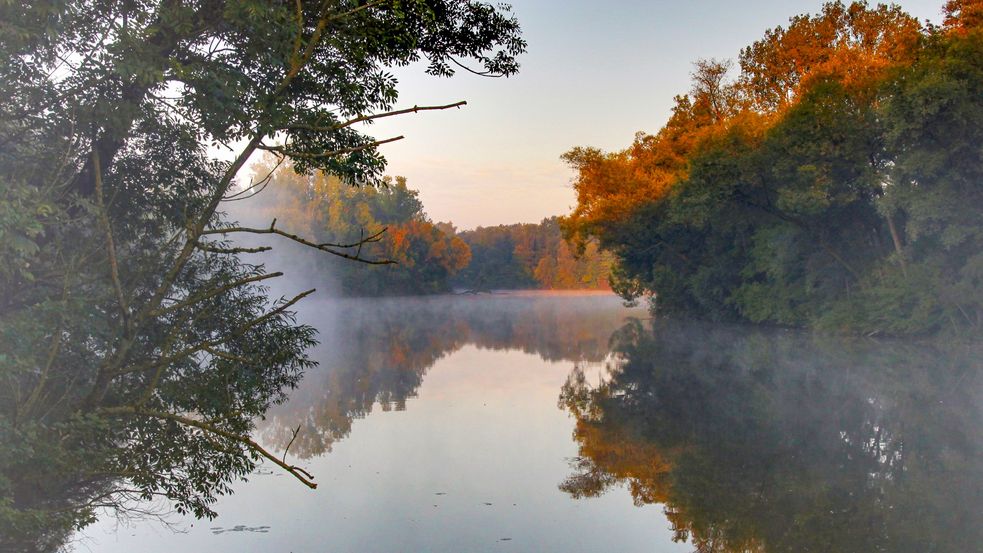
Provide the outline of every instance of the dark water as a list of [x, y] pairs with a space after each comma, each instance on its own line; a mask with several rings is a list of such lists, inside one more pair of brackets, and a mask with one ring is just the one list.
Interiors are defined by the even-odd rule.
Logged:
[[215, 522], [168, 516], [168, 523], [102, 521], [78, 538], [76, 551], [315, 551], [338, 552], [450, 551], [983, 552], [983, 362], [978, 348], [820, 337], [715, 325], [647, 320], [645, 311], [625, 309], [614, 296], [522, 295], [310, 303], [300, 317], [321, 329], [320, 367], [308, 375], [289, 401], [259, 424], [258, 439], [281, 450], [300, 428], [289, 453], [317, 478], [319, 489], [311, 491], [272, 468], [258, 473], [218, 504]]

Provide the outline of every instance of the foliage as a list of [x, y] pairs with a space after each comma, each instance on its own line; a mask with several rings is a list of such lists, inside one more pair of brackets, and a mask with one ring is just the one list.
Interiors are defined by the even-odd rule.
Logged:
[[545, 219], [539, 224], [518, 224], [487, 227], [461, 232], [458, 236], [471, 248], [471, 261], [455, 280], [455, 284], [473, 290], [541, 288], [546, 289], [607, 289], [610, 266], [610, 256], [601, 253], [594, 242], [587, 243], [579, 251], [564, 240], [556, 217]]
[[[233, 206], [231, 213], [241, 221], [261, 227], [277, 220], [277, 226], [288, 232], [308, 237], [318, 243], [357, 244], [369, 237], [374, 238], [360, 246], [360, 256], [386, 264], [376, 265], [356, 263], [301, 246], [280, 249], [277, 253], [290, 261], [277, 264], [290, 266], [314, 277], [314, 285], [327, 285], [335, 295], [371, 296], [437, 293], [449, 290], [449, 279], [467, 265], [470, 258], [469, 247], [445, 224], [433, 224], [425, 214], [417, 192], [408, 188], [405, 177], [385, 178], [380, 187], [353, 187], [345, 184], [337, 177], [318, 173], [310, 177], [298, 174], [288, 165], [275, 167], [268, 163], [256, 168], [260, 175], [270, 174], [266, 189], [254, 195], [240, 209]], [[243, 241], [242, 245], [259, 246], [264, 243]]]
[[[49, 550], [102, 507], [125, 509], [135, 500], [161, 499], [178, 510], [211, 517], [214, 499], [265, 459], [312, 487], [311, 475], [250, 439], [254, 420], [281, 400], [312, 362], [304, 352], [313, 344], [313, 329], [296, 323], [289, 308], [310, 292], [279, 300], [267, 298], [263, 284], [278, 275], [238, 257], [247, 252], [220, 237], [248, 232], [221, 218], [219, 207], [233, 192], [234, 177], [256, 151], [272, 151], [306, 173], [324, 169], [360, 185], [377, 183], [385, 165], [376, 140], [359, 132], [357, 124], [396, 114], [397, 84], [387, 68], [427, 58], [432, 75], [449, 76], [457, 64], [478, 63], [478, 73], [509, 75], [517, 70], [516, 56], [526, 48], [515, 20], [502, 9], [471, 0], [267, 2], [240, 0], [121, 2], [71, 0], [64, 2], [0, 2], [0, 256], [0, 509], [0, 549]], [[325, 253], [360, 259], [358, 248], [314, 244]], [[230, 148], [231, 161], [218, 161], [208, 156], [208, 144]], [[263, 232], [298, 243], [305, 241], [270, 227]]]
[[654, 309], [661, 314], [686, 314], [717, 320], [738, 320], [856, 332], [900, 334], [973, 333], [983, 327], [983, 216], [983, 161], [979, 147], [983, 125], [983, 33], [978, 24], [976, 3], [950, 2], [946, 27], [923, 29], [896, 7], [828, 3], [820, 15], [794, 17], [787, 28], [776, 28], [740, 54], [740, 75], [728, 83], [726, 62], [698, 62], [690, 95], [677, 97], [675, 111], [666, 126], [655, 136], [639, 135], [628, 150], [610, 154], [578, 147], [564, 156], [577, 172], [577, 209], [561, 223], [568, 236], [582, 242], [592, 237], [617, 257], [613, 287], [631, 300], [644, 292], [654, 294]]

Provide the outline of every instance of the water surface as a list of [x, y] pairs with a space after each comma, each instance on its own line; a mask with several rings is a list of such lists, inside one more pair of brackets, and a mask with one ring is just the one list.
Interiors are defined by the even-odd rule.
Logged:
[[280, 450], [293, 440], [288, 453], [318, 479], [314, 492], [271, 467], [256, 474], [215, 506], [220, 518], [211, 522], [168, 516], [172, 529], [158, 523], [101, 521], [79, 538], [76, 551], [309, 551], [354, 552], [437, 551], [983, 551], [983, 370], [978, 349], [824, 337], [715, 325], [647, 320], [644, 310], [624, 308], [614, 296], [563, 294], [513, 294], [492, 296], [310, 302], [300, 318], [320, 328], [319, 367], [258, 426], [258, 439]]

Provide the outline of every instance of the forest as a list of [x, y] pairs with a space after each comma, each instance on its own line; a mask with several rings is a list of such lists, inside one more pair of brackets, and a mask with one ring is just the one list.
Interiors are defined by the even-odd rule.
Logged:
[[695, 62], [690, 91], [676, 96], [671, 117], [656, 135], [639, 133], [628, 148], [613, 153], [578, 146], [563, 156], [576, 172], [577, 207], [560, 225], [574, 241], [598, 240], [601, 248], [614, 254], [613, 287], [628, 299], [650, 295], [655, 313], [724, 321], [740, 321], [874, 335], [978, 335], [983, 325], [983, 84], [983, 3], [955, 0], [946, 3], [944, 24], [924, 26], [897, 6], [827, 3], [820, 14], [796, 16], [740, 52], [737, 63], [712, 59]]
[[[456, 290], [469, 293], [482, 293], [506, 289], [609, 289], [608, 276], [613, 256], [599, 250], [596, 241], [588, 241], [579, 252], [564, 239], [557, 217], [546, 218], [540, 224], [514, 224], [460, 231], [450, 222], [434, 222], [426, 215], [423, 203], [404, 177], [385, 177], [379, 187], [354, 187], [326, 173], [299, 175], [290, 164], [280, 164], [271, 157], [255, 166], [254, 187], [228, 208], [229, 216], [253, 227], [269, 226], [273, 220], [284, 231], [322, 243], [360, 245], [357, 253], [370, 263], [357, 263], [298, 245], [277, 248], [273, 255], [290, 264], [292, 272], [307, 275], [307, 280], [337, 296], [387, 296], [444, 293]], [[255, 235], [255, 239], [240, 238], [241, 245], [264, 248], [267, 243]]]
[[557, 217], [549, 217], [537, 224], [518, 224], [483, 227], [459, 233], [460, 238], [469, 246], [472, 254], [471, 262], [460, 272], [454, 282], [463, 287], [474, 290], [501, 289], [609, 289], [609, 275], [613, 257], [608, 253], [600, 250], [596, 241], [589, 241], [580, 252], [564, 239]]

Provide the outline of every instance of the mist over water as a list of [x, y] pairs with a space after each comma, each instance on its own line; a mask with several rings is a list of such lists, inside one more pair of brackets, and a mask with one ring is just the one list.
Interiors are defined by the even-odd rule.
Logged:
[[484, 350], [517, 351], [548, 362], [601, 363], [608, 356], [608, 340], [612, 331], [622, 324], [628, 315], [644, 316], [644, 309], [623, 309], [618, 298], [610, 294], [527, 292], [500, 293], [477, 296], [466, 295], [380, 299], [330, 299], [313, 302], [302, 311], [300, 321], [318, 328], [321, 343], [311, 355], [321, 363], [291, 395], [289, 402], [270, 411], [269, 424], [259, 425], [265, 438], [282, 447], [290, 440], [291, 430], [301, 425], [294, 452], [304, 457], [328, 451], [332, 442], [347, 435], [351, 418], [361, 418], [376, 406], [382, 410], [404, 410], [424, 380], [427, 371], [440, 360], [468, 346]]
[[[264, 266], [269, 272], [282, 272], [283, 276], [267, 281], [270, 298], [291, 297], [305, 290], [316, 289], [317, 298], [341, 296], [341, 289], [338, 277], [330, 268], [334, 263], [341, 264], [352, 262], [340, 258], [332, 260], [330, 255], [280, 236], [248, 233], [233, 233], [219, 236], [233, 247], [244, 248], [255, 248], [266, 247], [271, 249], [260, 253], [240, 254], [245, 262]], [[238, 226], [259, 229], [268, 229], [276, 221], [276, 227], [302, 233], [304, 229], [294, 228], [287, 213], [274, 213], [272, 218], [269, 213], [254, 209], [254, 204], [262, 199], [263, 195], [229, 206], [225, 214], [228, 221]]]
[[645, 551], [973, 551], [983, 540], [978, 522], [983, 509], [983, 384], [980, 349], [826, 337], [800, 333], [649, 319], [645, 309], [627, 309], [615, 295], [528, 292], [379, 299], [317, 299], [301, 303], [297, 319], [318, 329], [320, 344], [310, 353], [320, 364], [258, 425], [257, 437], [264, 445], [287, 454], [314, 475], [320, 487], [312, 492], [269, 466], [217, 504], [219, 518], [211, 522], [170, 517], [183, 534], [147, 522], [116, 530], [108, 520], [87, 531], [76, 551]]

